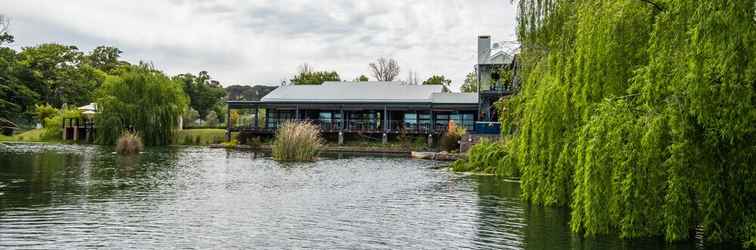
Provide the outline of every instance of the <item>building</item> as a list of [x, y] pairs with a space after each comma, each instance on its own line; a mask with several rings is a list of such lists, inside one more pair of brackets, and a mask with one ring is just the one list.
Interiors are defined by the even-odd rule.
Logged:
[[516, 50], [499, 43], [492, 43], [490, 36], [478, 36], [478, 51], [477, 62], [475, 69], [477, 73], [479, 98], [480, 104], [479, 108], [482, 121], [487, 121], [494, 122], [498, 120], [495, 108], [493, 104], [501, 98], [514, 93], [518, 86], [514, 70], [516, 66]]
[[250, 119], [238, 119], [235, 124], [229, 114], [227, 126], [228, 132], [242, 132], [260, 134], [271, 134], [284, 122], [290, 120], [300, 120], [309, 121], [319, 125], [323, 133], [339, 133], [383, 134], [384, 137], [393, 134], [438, 135], [446, 131], [451, 120], [470, 131], [474, 131], [478, 110], [478, 95], [474, 93], [453, 93], [443, 92], [443, 85], [411, 85], [400, 82], [326, 82], [321, 85], [291, 85], [279, 87], [258, 101], [228, 101], [228, 108], [247, 115]]
[[[320, 85], [291, 85], [278, 87], [257, 101], [228, 101], [227, 138], [233, 132], [247, 133], [261, 135], [272, 135], [283, 122], [291, 120], [308, 121], [319, 125], [323, 134], [338, 134], [341, 140], [343, 134], [381, 134], [385, 141], [388, 136], [394, 134], [405, 134], [426, 135], [430, 138], [445, 133], [451, 121], [473, 133], [498, 134], [500, 128], [493, 103], [503, 97], [512, 94], [516, 86], [513, 75], [501, 77], [502, 68], [513, 72], [515, 59], [511, 52], [499, 48], [498, 43], [492, 46], [490, 36], [479, 36], [478, 41], [478, 60], [475, 66], [478, 77], [478, 93], [450, 93], [444, 91], [444, 85], [417, 85], [398, 82], [326, 82]], [[232, 113], [240, 115], [236, 118], [232, 118]]]

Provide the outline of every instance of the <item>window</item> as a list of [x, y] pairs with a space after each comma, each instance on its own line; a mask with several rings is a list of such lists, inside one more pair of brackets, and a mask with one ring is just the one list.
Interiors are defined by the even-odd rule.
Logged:
[[404, 123], [404, 127], [409, 130], [411, 129], [413, 130], [417, 128], [417, 113], [404, 113], [404, 120], [403, 118]]

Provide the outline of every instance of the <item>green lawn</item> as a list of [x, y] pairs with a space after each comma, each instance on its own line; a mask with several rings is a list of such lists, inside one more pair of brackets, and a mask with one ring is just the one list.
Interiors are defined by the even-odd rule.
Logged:
[[22, 133], [14, 135], [15, 136], [4, 136], [0, 135], [0, 141], [15, 141], [36, 142], [41, 142], [50, 141], [42, 139], [42, 135], [44, 131], [43, 129], [31, 129], [33, 130], [26, 131]]

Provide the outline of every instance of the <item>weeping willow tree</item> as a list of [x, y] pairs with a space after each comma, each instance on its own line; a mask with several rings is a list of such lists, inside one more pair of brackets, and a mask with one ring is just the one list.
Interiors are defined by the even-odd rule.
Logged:
[[711, 1], [683, 0], [626, 0], [610, 1], [588, 0], [519, 0], [518, 35], [522, 45], [518, 75], [523, 82], [521, 92], [506, 103], [507, 137], [511, 137], [508, 155], [521, 173], [523, 198], [535, 204], [568, 206], [572, 208], [571, 225], [573, 231], [591, 235], [617, 232], [623, 238], [662, 236], [670, 241], [687, 240], [698, 228], [709, 243], [737, 240], [756, 247], [756, 76], [756, 2], [751, 0]]
[[96, 117], [97, 131], [97, 143], [112, 145], [124, 131], [129, 130], [137, 133], [143, 138], [146, 145], [165, 145], [171, 143], [181, 113], [186, 107], [188, 102], [180, 84], [171, 80], [162, 73], [147, 65], [130, 66], [117, 76], [109, 76], [99, 90], [97, 100], [99, 113]]

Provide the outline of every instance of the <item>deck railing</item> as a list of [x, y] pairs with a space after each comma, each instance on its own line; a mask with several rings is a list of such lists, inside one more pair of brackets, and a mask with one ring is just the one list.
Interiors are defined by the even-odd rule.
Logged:
[[[329, 121], [304, 119], [300, 121], [311, 122], [319, 126], [321, 131], [326, 132], [340, 132], [338, 131], [361, 133], [380, 133], [384, 132], [393, 133], [423, 134], [432, 133], [444, 133], [447, 129], [447, 124], [433, 124], [428, 120], [415, 121], [393, 120], [388, 121], [388, 128], [386, 129], [384, 120], [374, 119], [351, 119], [342, 121], [338, 120]], [[264, 132], [272, 133], [280, 125], [287, 121], [293, 121], [290, 119], [282, 119], [278, 120], [268, 120], [266, 125], [261, 123], [259, 127], [249, 126], [232, 127], [231, 129], [237, 131], [242, 130]]]

